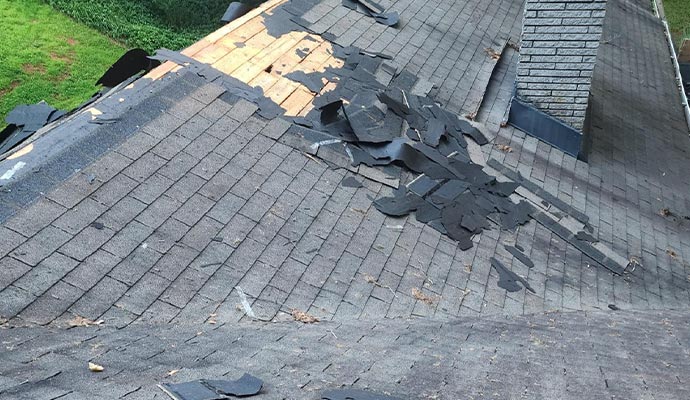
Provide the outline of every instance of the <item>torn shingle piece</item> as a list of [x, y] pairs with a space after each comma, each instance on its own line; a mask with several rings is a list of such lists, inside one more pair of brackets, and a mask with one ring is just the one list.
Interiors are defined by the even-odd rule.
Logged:
[[258, 394], [263, 386], [263, 380], [246, 373], [241, 377], [235, 381], [225, 380], [206, 380], [204, 379], [176, 384], [160, 384], [159, 387], [172, 398], [176, 400], [224, 400], [229, 398], [226, 396], [241, 397], [248, 397]]
[[584, 231], [580, 231], [576, 233], [575, 238], [579, 240], [588, 242], [593, 243], [595, 243], [599, 241], [592, 235]]
[[523, 253], [524, 249], [519, 249], [517, 244], [514, 246], [504, 245], [504, 247], [508, 252], [525, 265], [529, 268], [533, 268], [534, 267], [534, 263], [528, 258], [526, 254]]
[[448, 204], [457, 198], [461, 194], [467, 190], [469, 186], [468, 184], [460, 180], [456, 179], [452, 179], [444, 183], [428, 197], [434, 203], [438, 205], [443, 205]]
[[490, 261], [492, 266], [499, 275], [498, 286], [510, 292], [516, 292], [522, 289], [523, 287], [533, 293], [536, 293], [527, 281], [506, 267], [499, 261], [495, 258], [491, 257]]
[[246, 2], [236, 1], [230, 3], [227, 9], [224, 14], [221, 18], [221, 22], [228, 23], [244, 15], [256, 6]]
[[351, 176], [347, 176], [349, 177], [345, 177], [341, 182], [341, 185], [344, 187], [355, 188], [359, 188], [363, 187], [363, 184], [355, 178]]
[[306, 73], [300, 70], [296, 70], [289, 73], [283, 76], [289, 79], [302, 84], [313, 93], [318, 93], [322, 90], [325, 85], [321, 77], [321, 74], [315, 73]]
[[149, 53], [142, 49], [136, 48], [128, 51], [123, 55], [114, 63], [109, 68], [97, 81], [95, 85], [101, 85], [112, 88], [132, 77], [140, 73], [149, 71], [161, 64], [160, 61], [149, 58]]
[[397, 114], [402, 116], [409, 115], [410, 111], [409, 104], [407, 104], [407, 96], [404, 90], [397, 88], [390, 88], [385, 91], [378, 94], [379, 100], [386, 104], [391, 110]]
[[441, 216], [441, 209], [436, 206], [428, 201], [424, 201], [423, 203], [419, 203], [415, 212], [415, 216], [418, 221], [425, 223], [429, 223], [437, 220], [440, 222]]
[[192, 381], [176, 384], [160, 384], [159, 387], [174, 400], [222, 400], [227, 397], [218, 393], [202, 383], [202, 381]]
[[422, 197], [428, 194], [434, 189], [439, 186], [439, 183], [425, 175], [420, 175], [415, 179], [407, 185], [407, 189]]
[[321, 395], [321, 400], [402, 400], [400, 398], [357, 389], [337, 389], [331, 390], [324, 391]]
[[404, 187], [395, 191], [391, 197], [385, 197], [374, 200], [374, 205], [378, 210], [386, 215], [400, 217], [408, 214], [417, 209], [424, 201], [421, 197], [409, 192], [408, 193]]
[[433, 147], [437, 147], [441, 138], [445, 133], [446, 126], [444, 122], [436, 118], [434, 118], [428, 121], [426, 129], [422, 134], [422, 141], [426, 144]]
[[531, 218], [531, 213], [535, 210], [530, 204], [525, 201], [520, 201], [517, 205], [511, 207], [506, 210], [505, 214], [501, 214], [501, 227], [506, 230], [514, 230], [518, 225], [522, 225], [528, 222]]
[[263, 381], [249, 374], [245, 373], [238, 379], [233, 381], [225, 380], [204, 380], [203, 382], [214, 389], [218, 392], [225, 395], [237, 397], [246, 397], [258, 394], [263, 386]]

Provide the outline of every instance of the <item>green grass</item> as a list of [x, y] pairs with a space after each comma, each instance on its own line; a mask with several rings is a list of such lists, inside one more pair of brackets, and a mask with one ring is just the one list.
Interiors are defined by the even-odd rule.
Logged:
[[18, 104], [29, 104], [44, 100], [56, 108], [71, 109], [89, 98], [97, 89], [95, 82], [107, 69], [116, 60], [125, 52], [124, 47], [92, 29], [86, 27], [55, 11], [48, 5], [39, 0], [0, 0], [0, 14], [3, 20], [0, 29], [0, 127], [5, 126], [4, 119], [6, 114]]
[[679, 46], [684, 38], [690, 38], [690, 1], [686, 0], [664, 0], [663, 5], [666, 19], [667, 19], [676, 46]]
[[150, 53], [162, 47], [174, 50], [180, 50], [194, 43], [220, 26], [220, 18], [228, 4], [227, 0], [47, 0], [54, 8], [124, 44], [129, 48], [142, 48]]

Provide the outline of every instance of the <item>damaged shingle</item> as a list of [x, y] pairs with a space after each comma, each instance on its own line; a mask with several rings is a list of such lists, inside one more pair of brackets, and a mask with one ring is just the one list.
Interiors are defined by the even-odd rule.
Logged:
[[499, 275], [498, 286], [510, 292], [516, 292], [522, 289], [523, 287], [533, 293], [536, 293], [526, 280], [510, 270], [499, 261], [493, 257], [490, 259], [492, 267], [493, 267]]

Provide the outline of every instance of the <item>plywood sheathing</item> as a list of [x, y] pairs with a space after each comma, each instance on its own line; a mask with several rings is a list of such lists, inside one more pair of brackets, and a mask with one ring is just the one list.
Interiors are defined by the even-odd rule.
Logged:
[[[333, 46], [319, 36], [297, 31], [284, 34], [277, 38], [268, 34], [264, 21], [264, 15], [271, 15], [274, 8], [284, 3], [287, 0], [272, 0], [251, 11], [242, 17], [224, 26], [183, 51], [181, 53], [213, 67], [251, 86], [261, 87], [265, 95], [284, 108], [289, 116], [305, 115], [311, 108], [312, 99], [317, 95], [304, 86], [285, 77], [291, 71], [302, 71], [306, 73], [324, 70], [328, 67], [338, 68], [342, 66], [342, 61], [333, 57]], [[172, 62], [166, 62], [146, 75], [148, 78], [157, 79], [182, 67]], [[333, 85], [327, 84], [322, 92], [332, 89]], [[298, 49], [302, 55], [298, 55]]]

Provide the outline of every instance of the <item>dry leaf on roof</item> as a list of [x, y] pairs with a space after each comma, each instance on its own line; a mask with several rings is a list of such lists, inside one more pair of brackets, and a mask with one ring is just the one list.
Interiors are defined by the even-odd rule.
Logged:
[[501, 151], [505, 152], [506, 153], [512, 153], [513, 151], [512, 147], [502, 144], [496, 144], [495, 146]]
[[104, 323], [104, 320], [99, 320], [95, 321], [79, 316], [75, 316], [75, 317], [67, 322], [68, 326], [71, 327], [81, 327], [98, 326]]
[[488, 47], [486, 49], [485, 47], [485, 51], [493, 60], [497, 60], [501, 57], [501, 53], [498, 52], [492, 48]]
[[416, 288], [412, 288], [412, 294], [414, 298], [425, 303], [429, 305], [433, 305], [436, 300], [436, 298], [425, 294], [420, 290]]
[[90, 362], [89, 361], [88, 366], [89, 370], [93, 372], [102, 372], [104, 369], [104, 367], [100, 365]]
[[667, 248], [666, 252], [671, 258], [676, 259], [677, 257], [677, 252], [670, 248]]
[[300, 310], [296, 309], [292, 309], [291, 312], [292, 317], [297, 321], [307, 324], [319, 322], [318, 318]]

